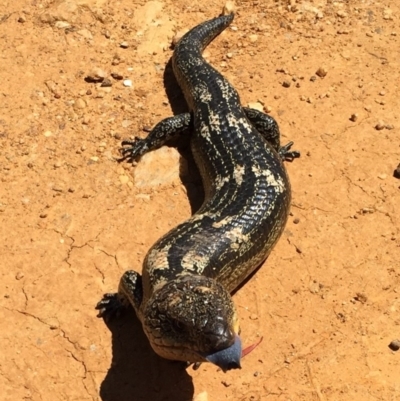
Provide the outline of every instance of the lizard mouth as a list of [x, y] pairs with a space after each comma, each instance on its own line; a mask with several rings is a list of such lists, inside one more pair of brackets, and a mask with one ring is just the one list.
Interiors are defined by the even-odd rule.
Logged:
[[237, 335], [235, 335], [235, 341], [232, 345], [227, 348], [208, 354], [203, 354], [202, 357], [219, 367], [225, 372], [232, 369], [240, 369], [241, 367], [240, 362], [242, 354], [242, 346], [240, 337]]

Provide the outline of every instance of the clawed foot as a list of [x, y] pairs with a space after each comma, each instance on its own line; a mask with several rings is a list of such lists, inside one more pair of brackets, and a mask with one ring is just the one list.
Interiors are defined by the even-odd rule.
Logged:
[[287, 161], [291, 162], [295, 159], [300, 157], [300, 152], [298, 151], [290, 151], [291, 148], [294, 143], [292, 141], [287, 144], [281, 147], [280, 146], [279, 152], [278, 152], [283, 161]]
[[114, 317], [119, 317], [125, 308], [124, 304], [121, 301], [118, 293], [108, 293], [103, 296], [101, 301], [97, 303], [95, 309], [99, 311], [97, 317], [102, 318], [107, 321]]
[[131, 163], [135, 161], [146, 152], [148, 148], [145, 140], [137, 137], [133, 140], [126, 140], [122, 141], [121, 145], [123, 146], [120, 150], [122, 157], [118, 161], [120, 162], [126, 160]]

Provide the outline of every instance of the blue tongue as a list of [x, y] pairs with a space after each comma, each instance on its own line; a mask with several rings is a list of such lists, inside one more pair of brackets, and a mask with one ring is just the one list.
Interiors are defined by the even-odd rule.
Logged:
[[205, 359], [221, 368], [225, 372], [229, 370], [241, 368], [240, 363], [242, 352], [242, 346], [240, 337], [236, 334], [234, 344], [227, 348], [208, 355], [205, 355]]

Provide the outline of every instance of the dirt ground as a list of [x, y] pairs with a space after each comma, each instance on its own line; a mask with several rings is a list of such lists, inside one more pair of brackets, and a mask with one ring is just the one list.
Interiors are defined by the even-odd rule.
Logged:
[[[116, 290], [121, 273], [130, 268], [139, 270], [148, 248], [163, 234], [189, 216], [201, 201], [201, 186], [188, 155], [167, 147], [149, 155], [135, 167], [114, 161], [121, 139], [146, 135], [144, 129], [186, 107], [166, 65], [172, 53], [170, 45], [175, 34], [221, 13], [223, 3], [215, 0], [120, 1], [96, 0], [5, 0], [0, 3], [0, 92], [0, 322], [0, 400], [93, 400], [114, 401], [145, 400], [166, 401], [273, 400], [285, 401], [400, 400], [400, 353], [389, 349], [390, 342], [400, 338], [400, 220], [399, 207], [400, 181], [392, 175], [400, 161], [400, 65], [400, 5], [393, 1], [346, 0], [238, 1], [235, 23], [206, 49], [205, 57], [228, 78], [239, 91], [244, 105], [256, 102], [279, 121], [284, 143], [292, 139], [303, 157], [287, 166], [293, 189], [292, 213], [282, 238], [263, 268], [233, 297], [240, 313], [243, 340], [246, 346], [263, 337], [261, 344], [243, 360], [242, 369], [224, 374], [211, 364], [194, 371], [154, 355], [133, 312], [106, 325], [93, 308], [104, 293]], [[85, 76], [105, 77], [105, 84], [86, 82]]]

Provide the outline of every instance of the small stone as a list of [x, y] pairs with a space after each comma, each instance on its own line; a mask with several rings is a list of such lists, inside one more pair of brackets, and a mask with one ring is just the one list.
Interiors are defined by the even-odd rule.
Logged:
[[132, 87], [132, 80], [127, 79], [123, 81], [123, 85], [126, 87]]
[[252, 109], [254, 109], [262, 112], [264, 109], [263, 105], [259, 102], [251, 102], [253, 103], [248, 103], [248, 107]]
[[351, 113], [350, 120], [350, 121], [355, 122], [356, 122], [358, 118], [358, 114], [356, 113], [352, 114]]
[[295, 218], [294, 220], [293, 218], [293, 223], [295, 224], [299, 224], [300, 220], [299, 218]]
[[287, 80], [284, 80], [282, 84], [283, 87], [288, 88], [291, 86], [291, 81]]
[[205, 391], [204, 391], [193, 397], [193, 401], [208, 401], [208, 393]]
[[387, 174], [379, 174], [378, 177], [379, 179], [384, 180], [387, 178]]
[[112, 82], [107, 78], [105, 78], [101, 84], [100, 86], [103, 87], [110, 87], [112, 86]]
[[316, 70], [316, 75], [320, 77], [320, 78], [324, 78], [327, 74], [327, 69], [324, 67], [319, 67], [317, 71]]
[[133, 121], [131, 120], [123, 120], [121, 123], [122, 127], [125, 128], [126, 128], [133, 124]]
[[397, 340], [390, 341], [392, 342], [389, 344], [389, 348], [393, 351], [398, 351], [400, 348], [400, 340], [397, 339]]
[[20, 16], [19, 17], [17, 21], [20, 23], [25, 23], [26, 21], [26, 17], [22, 15]]
[[47, 217], [49, 215], [46, 213], [42, 213], [38, 216], [43, 219]]
[[264, 106], [264, 109], [265, 113], [271, 113], [272, 111], [272, 107], [268, 105]]
[[225, 380], [220, 382], [226, 387], [229, 387], [233, 384], [229, 382]]
[[336, 14], [339, 18], [343, 18], [347, 17], [347, 13], [345, 11], [341, 10], [340, 10], [339, 11], [338, 10]]
[[372, 110], [371, 106], [367, 105], [365, 107], [364, 105], [364, 110], [368, 111], [366, 112], [371, 112]]
[[394, 171], [393, 176], [398, 179], [400, 179], [400, 165], [399, 163], [397, 167]]
[[61, 161], [57, 161], [54, 163], [54, 167], [56, 168], [60, 168], [62, 166], [62, 162]]
[[250, 317], [251, 320], [257, 320], [258, 318], [259, 317], [255, 314], [251, 314]]
[[76, 33], [86, 39], [91, 40], [93, 39], [93, 36], [91, 32], [87, 29], [80, 29], [82, 30], [78, 30]]
[[253, 43], [257, 42], [258, 38], [258, 35], [256, 34], [251, 34], [253, 35], [249, 35], [249, 40], [252, 44]]
[[383, 15], [383, 19], [386, 20], [391, 20], [392, 18], [392, 10], [390, 8], [386, 8], [385, 10], [384, 8]]
[[24, 273], [22, 272], [17, 272], [15, 277], [17, 281], [18, 280], [22, 280], [20, 279], [24, 278]]
[[231, 59], [233, 57], [233, 53], [229, 52], [231, 53], [228, 53], [226, 54], [227, 58]]
[[50, 137], [54, 134], [50, 131], [45, 131], [44, 134], [45, 137]]
[[80, 110], [85, 108], [86, 106], [86, 102], [82, 98], [78, 98], [75, 102], [73, 107], [74, 107], [75, 110]]
[[93, 70], [85, 77], [86, 82], [95, 83], [101, 82], [105, 79], [106, 75], [107, 75], [105, 71], [99, 68], [97, 68]]
[[395, 129], [393, 128], [395, 127], [391, 124], [386, 124], [385, 128], [389, 130]]
[[71, 24], [65, 21], [56, 21], [54, 25], [57, 29], [63, 29], [70, 28]]
[[235, 10], [235, 3], [232, 1], [227, 1], [224, 6], [222, 12], [223, 15], [227, 15], [233, 13]]
[[375, 129], [378, 130], [383, 130], [385, 128], [385, 124], [384, 122], [380, 120], [375, 126]]
[[313, 82], [315, 82], [317, 78], [314, 74], [313, 76], [310, 77], [310, 81]]
[[124, 49], [127, 49], [129, 46], [128, 42], [125, 41], [120, 43], [120, 47]]
[[112, 72], [111, 74], [112, 78], [114, 78], [116, 80], [121, 80], [123, 79], [123, 75], [120, 74], [115, 72]]
[[122, 184], [126, 184], [128, 183], [130, 179], [129, 176], [125, 175], [121, 175], [120, 177], [119, 175], [119, 179], [121, 183]]
[[74, 187], [70, 187], [69, 189], [68, 187], [68, 192], [73, 193], [75, 192], [75, 188]]
[[381, 96], [385, 96], [386, 95], [386, 91], [384, 90], [383, 90], [379, 92], [380, 97]]
[[95, 156], [91, 156], [93, 157], [90, 157], [90, 161], [94, 162], [98, 162], [99, 158], [100, 157]]
[[180, 40], [185, 34], [188, 31], [186, 30], [181, 30], [177, 32], [174, 36], [172, 40], [172, 45], [174, 46], [178, 45], [177, 44]]

